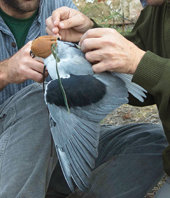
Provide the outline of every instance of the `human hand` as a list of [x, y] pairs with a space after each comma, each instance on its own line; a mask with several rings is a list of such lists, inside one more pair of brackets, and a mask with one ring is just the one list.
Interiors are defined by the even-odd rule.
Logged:
[[140, 49], [135, 45], [131, 42], [129, 41], [120, 34], [115, 30], [110, 28], [96, 28], [98, 29], [93, 29], [89, 30], [81, 37], [80, 44], [81, 49], [85, 54], [86, 59], [93, 64], [92, 68], [95, 73], [98, 73], [106, 71], [125, 73], [129, 73], [132, 74], [135, 72], [138, 65], [145, 52]]
[[68, 7], [63, 7], [56, 9], [48, 19], [47, 17], [46, 24], [46, 30], [49, 35], [57, 35], [61, 36], [61, 39], [65, 41], [76, 42], [78, 42], [83, 34], [85, 32], [93, 26], [93, 22], [86, 16], [80, 12], [74, 9], [72, 9]]
[[[31, 79], [37, 82], [42, 82], [43, 80], [43, 70], [44, 66], [43, 62], [38, 61], [34, 59], [30, 56], [30, 53], [32, 41], [30, 41], [22, 48], [15, 54], [10, 58], [2, 62], [1, 66], [1, 70], [3, 74], [4, 78], [4, 86], [5, 86], [10, 83], [21, 83], [25, 81], [26, 80]], [[46, 71], [45, 73], [46, 77], [48, 74]]]

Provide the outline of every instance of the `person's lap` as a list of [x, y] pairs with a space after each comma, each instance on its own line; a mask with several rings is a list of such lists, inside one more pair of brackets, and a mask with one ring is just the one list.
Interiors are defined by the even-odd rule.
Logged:
[[40, 198], [45, 197], [45, 193], [47, 189], [50, 177], [56, 163], [56, 154], [52, 147], [51, 142], [51, 136], [49, 126], [48, 117], [48, 113], [45, 105], [43, 101], [43, 92], [42, 88], [39, 84], [35, 84], [27, 87], [22, 90], [17, 94], [4, 103], [0, 108], [1, 113], [0, 126], [0, 194], [0, 198], [22, 198], [33, 197]]
[[[53, 146], [51, 142], [51, 136], [48, 119], [48, 113], [44, 103], [42, 87], [38, 84], [34, 84], [22, 90], [4, 104], [0, 106], [0, 198], [25, 198], [29, 197], [44, 198], [53, 169], [56, 164], [56, 154]], [[78, 197], [104, 197], [139, 198], [160, 178], [163, 172], [161, 156], [162, 151], [166, 143], [162, 130], [158, 125], [142, 124], [133, 124], [135, 125], [120, 126], [116, 127], [110, 126], [103, 126], [101, 129], [101, 135], [99, 149], [99, 156], [96, 162], [96, 168], [93, 172], [91, 183], [92, 184], [88, 191]], [[69, 194], [69, 190], [58, 165], [52, 176], [49, 188], [53, 188], [62, 194]]]
[[[104, 198], [102, 197], [113, 198], [141, 198], [145, 196], [147, 191], [148, 191], [152, 188], [154, 184], [158, 182], [161, 177], [163, 173], [162, 156], [162, 151], [165, 147], [166, 142], [164, 136], [162, 136], [163, 132], [162, 128], [156, 125], [148, 124], [132, 124], [128, 125], [115, 128], [113, 127], [106, 127], [109, 129], [104, 129], [105, 134], [101, 138], [99, 150], [99, 157], [97, 160], [96, 164], [98, 167], [94, 172], [92, 180], [92, 185], [90, 189], [83, 197], [89, 197], [91, 193], [97, 197]], [[106, 162], [103, 164], [101, 163]]]
[[[101, 129], [101, 135], [99, 149], [99, 155], [96, 161], [96, 167], [93, 173], [91, 183], [91, 187], [84, 193], [77, 190], [76, 192], [69, 195], [68, 197], [70, 198], [74, 197], [79, 198], [105, 198], [103, 197], [112, 198], [143, 198], [146, 194], [159, 180], [163, 174], [162, 157], [162, 151], [165, 147], [167, 143], [163, 133], [162, 127], [158, 125], [148, 124], [129, 124], [131, 125], [113, 127], [115, 126], [103, 126]], [[55, 170], [53, 174], [49, 189], [52, 187], [57, 192], [63, 193], [70, 192], [66, 184], [63, 182], [61, 187], [58, 182], [55, 183], [55, 178], [57, 178], [57, 181], [61, 181], [65, 180], [64, 179], [58, 166]]]

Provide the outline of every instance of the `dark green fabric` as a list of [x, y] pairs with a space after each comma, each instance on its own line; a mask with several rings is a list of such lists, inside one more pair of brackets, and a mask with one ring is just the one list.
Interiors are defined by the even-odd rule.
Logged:
[[[146, 51], [146, 53], [140, 62], [136, 71], [133, 78], [133, 81], [145, 88], [150, 94], [147, 100], [147, 104], [152, 104], [156, 103], [159, 111], [160, 118], [162, 122], [167, 138], [170, 144], [170, 4], [167, 0], [163, 5], [154, 7], [150, 6], [146, 7], [142, 12], [132, 32], [128, 35], [126, 37], [137, 45], [142, 49]], [[164, 151], [163, 155], [165, 171], [170, 175], [170, 146]], [[136, 105], [133, 99], [130, 98], [130, 104]]]
[[26, 37], [31, 26], [35, 18], [38, 13], [38, 11], [36, 12], [30, 17], [26, 19], [19, 19], [12, 17], [8, 15], [0, 9], [0, 16], [2, 17], [6, 24], [9, 28], [13, 34], [16, 40], [16, 42], [19, 50], [25, 43]]

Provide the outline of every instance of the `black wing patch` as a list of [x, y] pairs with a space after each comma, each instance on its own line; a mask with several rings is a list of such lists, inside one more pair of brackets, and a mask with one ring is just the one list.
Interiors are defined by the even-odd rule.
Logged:
[[[102, 99], [106, 92], [106, 87], [102, 82], [90, 75], [81, 75], [77, 76], [75, 75], [71, 75], [70, 78], [61, 79], [62, 83], [63, 86], [66, 93], [67, 98], [69, 107], [80, 106], [80, 107], [89, 105], [93, 103], [95, 103]], [[47, 86], [46, 101], [51, 104], [54, 104], [58, 106], [65, 106], [64, 100], [60, 87], [58, 80], [52, 80]]]

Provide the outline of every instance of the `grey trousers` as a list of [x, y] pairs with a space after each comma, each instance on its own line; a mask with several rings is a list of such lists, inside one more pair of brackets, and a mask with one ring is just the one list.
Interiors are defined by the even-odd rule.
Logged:
[[[46, 106], [44, 103], [42, 87], [38, 84], [33, 84], [23, 89], [0, 106], [0, 198], [44, 198], [48, 187], [62, 193], [70, 193], [58, 165], [53, 173], [57, 163], [57, 159], [49, 128], [48, 113]], [[91, 188], [86, 192], [81, 194], [79, 197], [120, 198], [142, 198], [145, 194], [159, 179], [163, 173], [161, 154], [167, 143], [161, 127], [157, 125], [147, 124], [135, 124], [119, 127], [108, 126], [102, 127], [99, 149], [99, 156], [96, 162], [96, 167], [93, 173]]]
[[45, 104], [44, 104], [42, 87], [38, 84], [33, 84], [23, 89], [14, 96], [7, 101], [0, 108], [0, 198], [44, 198], [46, 193], [48, 184], [53, 170], [56, 164], [56, 154], [51, 144], [51, 136], [49, 126], [48, 117], [48, 113]]

